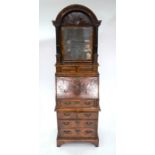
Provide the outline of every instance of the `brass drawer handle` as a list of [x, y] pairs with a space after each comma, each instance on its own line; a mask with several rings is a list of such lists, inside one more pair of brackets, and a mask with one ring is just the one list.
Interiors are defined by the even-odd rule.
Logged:
[[93, 131], [91, 130], [86, 130], [85, 133], [88, 134], [93, 133]]
[[69, 125], [71, 123], [69, 122], [63, 122], [64, 125]]
[[65, 116], [70, 116], [70, 113], [64, 113]]
[[78, 130], [74, 130], [78, 133], [81, 131], [77, 129]]
[[70, 102], [64, 102], [64, 104], [68, 105], [72, 103]]
[[86, 113], [84, 114], [86, 117], [90, 117], [91, 115], [91, 113]]
[[69, 130], [64, 130], [64, 133], [67, 134], [71, 134], [71, 131]]
[[80, 102], [76, 101], [67, 101], [69, 102], [65, 102], [63, 103], [67, 105], [74, 104], [72, 105], [76, 104], [80, 104]]
[[87, 125], [92, 125], [94, 123], [92, 122], [86, 122]]
[[72, 104], [80, 104], [80, 102], [79, 101], [76, 101], [72, 102]]

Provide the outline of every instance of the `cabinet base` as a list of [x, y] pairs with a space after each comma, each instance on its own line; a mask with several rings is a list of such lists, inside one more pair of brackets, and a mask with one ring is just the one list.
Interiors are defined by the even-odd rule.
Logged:
[[64, 144], [66, 143], [77, 142], [82, 142], [91, 143], [95, 145], [97, 148], [99, 145], [99, 141], [98, 137], [96, 138], [57, 138], [57, 147], [59, 147]]

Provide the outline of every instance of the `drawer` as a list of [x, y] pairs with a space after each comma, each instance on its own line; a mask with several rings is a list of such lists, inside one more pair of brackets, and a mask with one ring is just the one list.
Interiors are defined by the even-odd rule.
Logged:
[[76, 119], [77, 116], [75, 112], [57, 112], [57, 115], [58, 119]]
[[91, 72], [93, 70], [92, 66], [80, 66], [78, 69], [78, 71], [83, 72]]
[[58, 127], [61, 128], [92, 128], [97, 129], [97, 120], [58, 120]]
[[58, 128], [74, 128], [78, 126], [78, 121], [74, 120], [58, 120]]
[[79, 127], [88, 128], [92, 128], [97, 129], [97, 120], [80, 120], [79, 125]]
[[82, 129], [81, 132], [80, 136], [83, 137], [96, 137], [97, 135], [97, 130], [96, 129], [88, 128], [84, 128], [86, 129]]
[[75, 107], [81, 107], [82, 104], [80, 100], [57, 100], [58, 107], [62, 107], [66, 108], [67, 106], [68, 108]]
[[98, 119], [98, 112], [57, 112], [58, 119]]
[[97, 131], [95, 129], [87, 128], [78, 128], [76, 129], [60, 129], [59, 132], [59, 136], [62, 137], [67, 137], [65, 138], [72, 137], [96, 137], [97, 135]]
[[63, 99], [65, 100], [58, 99], [57, 101], [58, 107], [67, 108], [65, 107], [70, 108], [78, 107], [83, 108], [89, 108], [94, 107], [95, 109], [98, 105], [98, 101], [96, 100], [69, 100]]
[[76, 68], [73, 66], [67, 66], [69, 67], [65, 66], [61, 66], [61, 72], [70, 72], [71, 73], [76, 71]]
[[77, 118], [80, 119], [98, 119], [98, 112], [79, 112], [81, 113], [77, 113]]

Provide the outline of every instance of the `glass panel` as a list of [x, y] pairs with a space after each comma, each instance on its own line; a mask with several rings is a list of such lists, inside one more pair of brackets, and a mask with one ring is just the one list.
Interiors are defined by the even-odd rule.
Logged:
[[64, 60], [90, 60], [92, 57], [92, 27], [62, 27], [62, 47]]

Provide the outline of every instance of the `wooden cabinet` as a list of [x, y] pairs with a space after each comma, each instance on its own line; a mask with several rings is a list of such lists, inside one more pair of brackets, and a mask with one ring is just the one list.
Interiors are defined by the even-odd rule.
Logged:
[[100, 109], [99, 106], [99, 84], [98, 61], [97, 47], [98, 45], [98, 27], [101, 23], [90, 9], [84, 6], [80, 5], [70, 5], [62, 10], [57, 16], [55, 21], [53, 23], [56, 29], [56, 72], [55, 76], [56, 90], [56, 106], [58, 131], [57, 140], [57, 146], [60, 146], [65, 143], [70, 142], [87, 142], [92, 143], [97, 147], [99, 143], [98, 132], [98, 113]]

